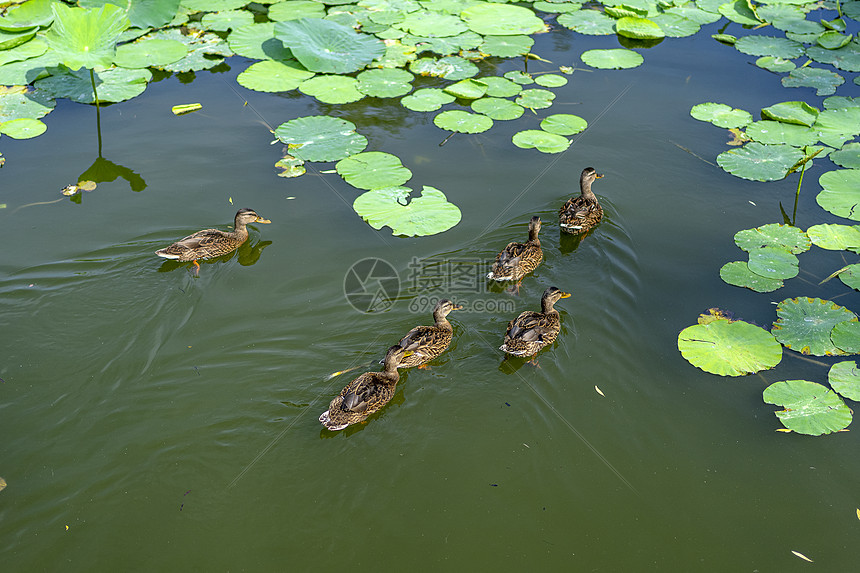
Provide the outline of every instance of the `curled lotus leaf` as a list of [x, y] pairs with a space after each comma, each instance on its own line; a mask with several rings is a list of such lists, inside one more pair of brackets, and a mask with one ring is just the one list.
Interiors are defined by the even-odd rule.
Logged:
[[734, 239], [737, 246], [743, 250], [749, 252], [756, 248], [771, 247], [782, 249], [794, 254], [798, 254], [810, 250], [811, 242], [806, 233], [795, 227], [788, 225], [772, 223], [752, 229], [741, 230], [735, 234]]
[[665, 37], [665, 34], [660, 26], [648, 18], [631, 16], [623, 16], [615, 22], [616, 32], [618, 35], [634, 39], [647, 40], [661, 39]]
[[306, 161], [337, 161], [362, 151], [367, 146], [367, 138], [355, 132], [355, 125], [343, 119], [326, 116], [306, 116], [291, 120], [282, 124], [276, 128], [275, 135], [282, 142], [289, 145], [293, 157]]
[[771, 56], [763, 56], [756, 60], [755, 65], [759, 67], [775, 73], [788, 73], [797, 68], [797, 65], [792, 61], [777, 57]]
[[385, 45], [379, 40], [369, 35], [356, 32], [353, 28], [328, 20], [317, 18], [302, 18], [297, 20], [277, 22], [274, 27], [275, 37], [281, 40], [285, 46], [289, 48], [297, 60], [310, 71], [340, 74], [359, 70], [385, 53]]
[[775, 413], [785, 427], [802, 434], [811, 435], [821, 435], [839, 431], [851, 424], [852, 416], [851, 412], [838, 395], [833, 391], [820, 384], [804, 380], [788, 380], [774, 383], [767, 387], [763, 394], [763, 400], [767, 403], [784, 407], [784, 409]]
[[825, 356], [846, 354], [834, 345], [830, 338], [831, 332], [838, 323], [849, 321], [857, 321], [857, 317], [849, 310], [830, 301], [817, 298], [797, 297], [799, 298], [782, 300], [777, 307], [778, 320], [773, 324], [772, 331], [776, 339], [786, 347], [806, 355]]
[[860, 222], [860, 169], [843, 169], [823, 173], [819, 179], [819, 183], [823, 189], [816, 198], [817, 203], [826, 210], [838, 216]]
[[430, 186], [424, 186], [420, 196], [410, 198], [411, 189], [404, 187], [395, 187], [368, 191], [357, 198], [353, 205], [354, 210], [369, 224], [376, 229], [380, 229], [384, 226], [390, 227], [393, 235], [406, 236], [425, 236], [441, 233], [456, 225], [461, 220], [461, 212], [457, 206], [449, 202], [443, 192]]
[[828, 381], [833, 389], [839, 394], [845, 398], [856, 401], [860, 401], [860, 370], [858, 370], [856, 362], [852, 361], [843, 361], [832, 365], [828, 374]]
[[743, 376], [775, 367], [782, 359], [782, 348], [772, 335], [760, 327], [741, 321], [731, 321], [727, 319], [718, 319], [705, 324], [697, 324], [686, 328], [678, 335], [678, 347], [683, 357], [693, 365], [707, 372], [723, 376]]
[[763, 118], [790, 124], [800, 125], [810, 127], [814, 124], [820, 112], [821, 111], [803, 101], [788, 101], [772, 105], [762, 109], [761, 114]]

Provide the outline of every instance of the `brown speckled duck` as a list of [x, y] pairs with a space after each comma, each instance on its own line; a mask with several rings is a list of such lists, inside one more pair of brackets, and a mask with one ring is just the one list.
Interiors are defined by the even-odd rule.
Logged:
[[541, 300], [541, 312], [525, 311], [509, 323], [503, 343], [500, 348], [504, 353], [520, 357], [534, 356], [539, 351], [553, 342], [556, 338], [560, 330], [560, 316], [558, 311], [553, 308], [554, 303], [563, 298], [571, 297], [570, 293], [566, 293], [555, 287], [549, 287], [544, 293]]
[[533, 271], [544, 259], [538, 234], [541, 228], [541, 219], [535, 215], [529, 222], [529, 240], [524, 243], [511, 242], [498, 254], [492, 267], [487, 276], [488, 279], [499, 281], [517, 281], [516, 289], [518, 292], [519, 283], [525, 275]]
[[591, 189], [592, 182], [604, 176], [596, 172], [594, 168], [588, 167], [581, 172], [580, 183], [581, 194], [568, 200], [559, 210], [559, 222], [562, 232], [577, 234], [582, 234], [586, 233], [599, 223], [603, 215], [603, 210]]
[[426, 363], [437, 357], [448, 348], [452, 339], [453, 331], [452, 326], [446, 317], [453, 310], [461, 310], [463, 305], [458, 305], [447, 299], [441, 299], [436, 303], [433, 313], [435, 324], [431, 326], [418, 326], [409, 331], [399, 342], [399, 346], [411, 353], [399, 363], [398, 368], [425, 367]]

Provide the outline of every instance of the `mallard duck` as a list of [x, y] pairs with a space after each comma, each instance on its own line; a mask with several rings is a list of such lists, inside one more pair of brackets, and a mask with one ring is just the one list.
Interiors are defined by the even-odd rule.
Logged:
[[549, 287], [543, 294], [541, 301], [541, 312], [527, 311], [520, 314], [516, 319], [509, 322], [503, 343], [500, 348], [505, 353], [521, 357], [533, 356], [544, 347], [552, 343], [556, 338], [560, 330], [560, 313], [552, 307], [560, 299], [570, 297], [570, 293], [566, 293], [555, 287]]
[[559, 219], [560, 227], [563, 232], [575, 234], [583, 234], [587, 232], [599, 223], [603, 215], [603, 210], [591, 189], [592, 182], [604, 176], [596, 172], [594, 168], [588, 167], [581, 172], [580, 183], [581, 194], [577, 197], [570, 198], [559, 210]]
[[541, 228], [541, 219], [535, 215], [529, 222], [529, 240], [524, 243], [511, 242], [498, 254], [487, 278], [498, 281], [517, 281], [516, 289], [518, 292], [519, 282], [524, 276], [534, 270], [542, 261], [543, 255], [538, 234]]
[[452, 310], [461, 310], [463, 305], [458, 305], [446, 299], [441, 299], [435, 305], [433, 315], [435, 322], [434, 326], [418, 326], [409, 331], [399, 342], [399, 346], [411, 353], [398, 364], [398, 368], [425, 367], [426, 363], [435, 358], [447, 349], [452, 339], [453, 332], [452, 326], [446, 317]]
[[248, 233], [246, 225], [250, 223], [257, 223], [270, 224], [270, 220], [262, 218], [252, 209], [240, 209], [236, 214], [234, 220], [234, 229], [231, 233], [215, 229], [207, 229], [199, 231], [155, 252], [160, 257], [177, 260], [181, 262], [192, 262], [195, 267], [195, 273], [199, 272], [199, 265], [198, 260], [212, 258], [230, 253], [235, 250], [248, 239]]
[[344, 388], [331, 402], [328, 410], [320, 415], [319, 420], [326, 428], [333, 431], [340, 430], [348, 426], [362, 421], [379, 410], [393, 397], [399, 377], [397, 367], [407, 351], [399, 345], [394, 345], [388, 349], [384, 362], [384, 368], [382, 372], [367, 372], [357, 377]]

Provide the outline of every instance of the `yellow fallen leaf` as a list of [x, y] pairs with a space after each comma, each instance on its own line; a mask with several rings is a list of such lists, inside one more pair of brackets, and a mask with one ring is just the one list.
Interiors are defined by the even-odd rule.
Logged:
[[69, 526], [67, 525], [65, 525], [65, 530], [69, 530]]
[[232, 197], [229, 197], [228, 199], [230, 204], [233, 205], [233, 202]]
[[604, 393], [600, 390], [598, 386], [595, 385], [594, 387], [595, 389], [600, 395], [605, 397]]
[[174, 106], [171, 108], [173, 113], [178, 116], [184, 114], [193, 112], [202, 109], [202, 104], [198, 103], [194, 103], [192, 104], [183, 104]]
[[808, 562], [812, 562], [814, 561], [810, 559], [801, 553], [793, 550], [791, 552], [796, 556]]
[[780, 432], [789, 433], [793, 431], [793, 430], [786, 428], [780, 428], [775, 430], [778, 432]]
[[860, 509], [857, 509], [857, 516], [859, 520], [860, 518]]

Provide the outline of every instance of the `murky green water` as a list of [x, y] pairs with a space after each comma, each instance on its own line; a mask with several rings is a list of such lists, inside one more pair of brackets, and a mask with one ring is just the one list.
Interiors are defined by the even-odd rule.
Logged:
[[[478, 136], [457, 135], [445, 144], [430, 115], [408, 112], [393, 101], [373, 100], [336, 108], [307, 98], [250, 93], [234, 83], [245, 62], [235, 56], [225, 74], [202, 73], [190, 84], [168, 77], [134, 100], [102, 109], [102, 154], [119, 176], [76, 202], [54, 199], [98, 158], [95, 108], [62, 102], [48, 120], [49, 132], [31, 141], [3, 140], [0, 285], [0, 474], [9, 484], [0, 495], [0, 551], [5, 571], [257, 571], [350, 568], [367, 571], [433, 570], [722, 571], [791, 571], [810, 567], [790, 552], [809, 555], [823, 571], [847, 571], [856, 565], [858, 438], [854, 431], [817, 439], [773, 432], [779, 425], [760, 391], [776, 379], [825, 377], [826, 368], [787, 356], [777, 370], [741, 379], [721, 379], [692, 368], [676, 351], [676, 334], [708, 306], [721, 306], [766, 326], [776, 318], [770, 301], [805, 294], [837, 264], [823, 250], [804, 258], [802, 275], [770, 298], [724, 284], [717, 275], [721, 264], [741, 257], [731, 238], [737, 230], [780, 220], [778, 203], [791, 204], [797, 179], [765, 184], [741, 181], [681, 149], [711, 161], [725, 148], [724, 132], [689, 118], [690, 106], [712, 100], [753, 111], [790, 98], [819, 102], [808, 89], [792, 91], [704, 33], [645, 50], [645, 65], [630, 71], [576, 71], [550, 111], [581, 114], [591, 125], [562, 156], [519, 150], [509, 142], [513, 132], [536, 126], [542, 116], [530, 114]], [[413, 325], [429, 323], [430, 311], [412, 312], [429, 295], [409, 278], [414, 261], [489, 261], [508, 240], [525, 238], [527, 220], [536, 214], [551, 222], [588, 164], [607, 175], [594, 185], [608, 216], [581, 245], [559, 236], [557, 225], [543, 229], [545, 262], [514, 297], [495, 289], [444, 293], [473, 310], [452, 314], [456, 341], [431, 370], [405, 373], [394, 400], [366, 425], [330, 434], [316, 420], [331, 399], [358, 371], [327, 381], [328, 373], [376, 360]], [[280, 152], [254, 110], [272, 126], [306, 114], [332, 114], [355, 122], [374, 150], [395, 152], [413, 172], [412, 186], [433, 185], [461, 208], [464, 220], [448, 233], [406, 240], [371, 230], [350, 208], [356, 192], [333, 173], [278, 179], [273, 166]], [[252, 229], [251, 245], [229, 260], [203, 264], [200, 275], [154, 256], [152, 251], [201, 227], [226, 228], [237, 208], [248, 206], [274, 222]], [[498, 348], [508, 319], [537, 305], [541, 291], [552, 284], [575, 295], [561, 302], [563, 332], [553, 349], [540, 355], [540, 368], [504, 362]], [[376, 256], [394, 265], [403, 283], [398, 301], [388, 312], [366, 315], [355, 312], [343, 295], [343, 278], [353, 262]], [[590, 38], [560, 30], [538, 37], [534, 51], [558, 65], [574, 64], [583, 50], [615, 45], [615, 38]], [[809, 172], [797, 219], [801, 227], [831, 219], [814, 202], [821, 165]], [[858, 296], [834, 281], [812, 293], [858, 310]], [[176, 118], [172, 105], [201, 101], [204, 111]], [[488, 303], [505, 312], [476, 312]], [[839, 94], [858, 95], [850, 81]]]

